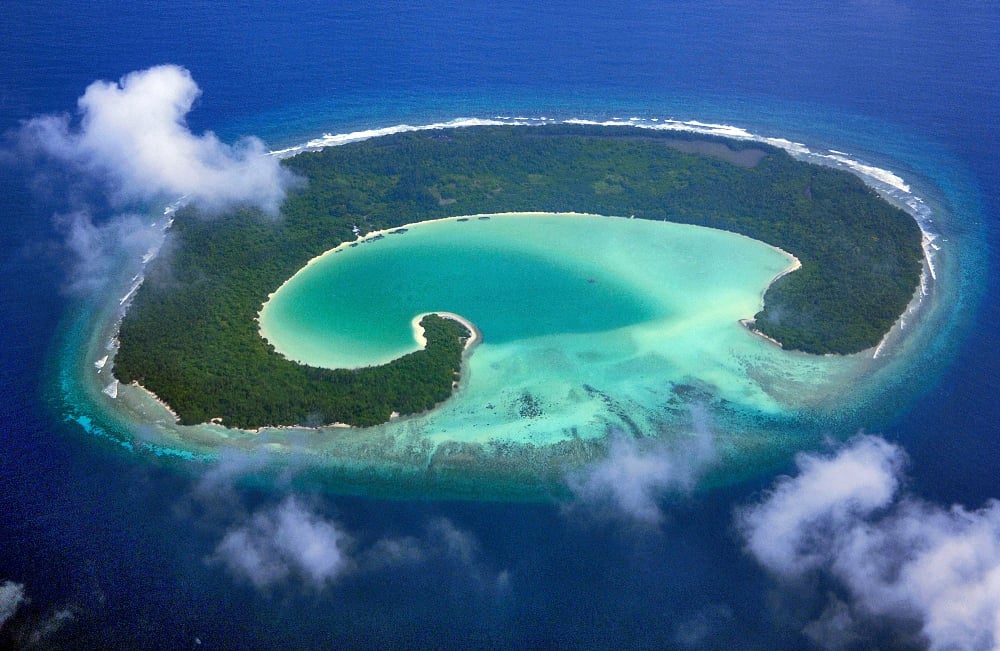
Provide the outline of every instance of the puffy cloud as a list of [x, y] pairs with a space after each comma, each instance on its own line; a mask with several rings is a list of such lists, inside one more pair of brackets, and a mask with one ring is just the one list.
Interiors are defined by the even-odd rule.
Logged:
[[946, 508], [900, 493], [903, 450], [879, 438], [862, 435], [832, 456], [801, 455], [798, 459], [799, 475], [782, 479], [762, 501], [741, 511], [736, 518], [748, 551], [766, 568], [785, 581], [806, 584], [817, 576], [831, 580], [838, 592], [818, 620], [806, 626], [805, 633], [827, 647], [854, 643], [868, 630], [894, 622], [896, 637], [918, 632], [920, 643], [935, 649], [994, 649], [1000, 645], [1000, 502], [991, 499], [982, 509], [971, 511], [959, 505]]
[[297, 179], [266, 151], [260, 140], [246, 137], [233, 145], [224, 144], [211, 132], [195, 135], [184, 120], [201, 92], [187, 70], [170, 64], [130, 73], [117, 82], [98, 81], [90, 85], [78, 102], [79, 116], [47, 115], [28, 120], [14, 136], [14, 149], [0, 153], [0, 161], [7, 165], [24, 166], [28, 181], [37, 197], [56, 210], [55, 225], [64, 238], [60, 254], [68, 253], [70, 291], [91, 291], [128, 263], [137, 267], [138, 258], [161, 249], [164, 224], [152, 225], [150, 216], [125, 213], [137, 203], [162, 202], [193, 202], [206, 214], [234, 206], [257, 206], [270, 215], [277, 215], [287, 189]]
[[292, 177], [256, 138], [245, 138], [234, 145], [224, 144], [211, 132], [195, 136], [184, 120], [201, 91], [186, 69], [173, 65], [164, 65], [126, 74], [119, 82], [93, 82], [78, 101], [80, 117], [77, 125], [67, 115], [38, 117], [26, 123], [22, 131], [22, 142], [99, 178], [107, 185], [113, 200], [119, 203], [186, 196], [209, 210], [237, 204], [253, 204], [275, 215]]
[[902, 465], [903, 455], [900, 449], [877, 437], [863, 437], [830, 460], [802, 454], [797, 459], [800, 475], [780, 481], [765, 501], [743, 514], [743, 529], [749, 551], [770, 570], [784, 576], [795, 576], [827, 562], [822, 544], [828, 533], [837, 531], [891, 502], [898, 487], [897, 470]]
[[[266, 454], [229, 451], [201, 476], [186, 499], [174, 506], [178, 518], [195, 520], [202, 529], [216, 532], [220, 540], [206, 562], [224, 567], [230, 574], [262, 590], [301, 584], [319, 592], [349, 577], [357, 579], [395, 572], [397, 577], [413, 579], [412, 570], [450, 573], [449, 589], [460, 585], [476, 592], [502, 596], [509, 589], [510, 575], [506, 570], [496, 570], [482, 561], [480, 546], [476, 536], [443, 516], [430, 519], [413, 535], [368, 536], [356, 533], [325, 515], [321, 498], [306, 499], [290, 493], [279, 502], [248, 509], [244, 491], [238, 487], [243, 480], [267, 471], [274, 465]], [[269, 482], [290, 489], [295, 479], [295, 469], [288, 468], [276, 477], [268, 474]]]
[[667, 491], [691, 491], [697, 481], [716, 458], [714, 436], [705, 424], [706, 416], [700, 409], [694, 409], [693, 414], [695, 425], [693, 434], [671, 446], [655, 440], [644, 445], [620, 432], [611, 433], [607, 457], [580, 471], [568, 474], [567, 481], [576, 498], [578, 504], [628, 518], [641, 523], [655, 524], [663, 518], [657, 501]]
[[303, 578], [314, 587], [320, 588], [335, 580], [349, 568], [350, 562], [345, 550], [348, 538], [335, 523], [322, 518], [307, 508], [296, 497], [288, 497], [277, 506], [254, 514], [249, 521], [228, 531], [216, 549], [215, 555], [233, 574], [247, 579], [259, 588], [268, 587], [294, 576]]
[[25, 585], [11, 581], [4, 581], [0, 586], [0, 627], [2, 627], [8, 620], [12, 618], [20, 607], [26, 601], [25, 589]]

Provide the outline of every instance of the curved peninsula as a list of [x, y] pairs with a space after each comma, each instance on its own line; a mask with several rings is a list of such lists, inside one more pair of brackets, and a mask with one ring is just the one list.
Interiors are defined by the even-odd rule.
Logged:
[[183, 425], [212, 421], [241, 429], [277, 425], [346, 423], [363, 427], [385, 422], [393, 415], [423, 412], [451, 395], [470, 331], [456, 321], [428, 314], [422, 321], [427, 347], [380, 366], [349, 370], [314, 368], [285, 359], [258, 333], [256, 317], [267, 297], [310, 260], [365, 233], [388, 231], [429, 219], [498, 212], [574, 212], [624, 216], [705, 226], [744, 234], [795, 255], [802, 267], [770, 284], [752, 327], [789, 349], [815, 354], [859, 352], [876, 345], [905, 309], [919, 283], [922, 258], [920, 229], [910, 216], [885, 201], [853, 175], [793, 160], [786, 152], [757, 143], [731, 141], [695, 135], [573, 125], [482, 127], [401, 134], [298, 155], [283, 163], [308, 182], [288, 197], [276, 222], [247, 209], [210, 221], [191, 209], [180, 210], [170, 233], [170, 255], [154, 260], [121, 326], [114, 372], [121, 382], [137, 382], [171, 405]]

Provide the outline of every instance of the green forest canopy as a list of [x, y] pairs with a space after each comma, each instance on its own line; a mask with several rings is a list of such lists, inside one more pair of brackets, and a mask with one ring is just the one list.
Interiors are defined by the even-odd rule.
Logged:
[[155, 259], [122, 324], [114, 373], [123, 382], [137, 381], [171, 405], [185, 425], [221, 418], [226, 426], [248, 428], [272, 425], [346, 423], [365, 427], [387, 421], [392, 413], [408, 414], [427, 410], [451, 395], [469, 332], [455, 321], [426, 316], [428, 347], [381, 366], [354, 370], [319, 369], [288, 361], [259, 335], [255, 317], [268, 296], [312, 258], [354, 237], [352, 225], [366, 232], [443, 217], [496, 212], [579, 212], [678, 222], [734, 231], [783, 249], [799, 258], [803, 267], [770, 285], [754, 327], [787, 348], [816, 354], [857, 352], [875, 346], [904, 310], [919, 283], [922, 260], [921, 235], [916, 222], [849, 173], [796, 161], [783, 151], [757, 143], [629, 128], [552, 125], [531, 127], [480, 127], [399, 134], [297, 155], [282, 163], [308, 182], [287, 197], [278, 221], [247, 208], [210, 220], [191, 208], [179, 211], [170, 232], [172, 256]]

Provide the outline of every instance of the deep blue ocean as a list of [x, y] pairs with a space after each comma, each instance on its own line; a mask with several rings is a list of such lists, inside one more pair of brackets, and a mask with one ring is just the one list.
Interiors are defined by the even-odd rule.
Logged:
[[[664, 519], [654, 528], [568, 513], [560, 505], [381, 500], [324, 495], [291, 467], [267, 485], [237, 480], [206, 498], [205, 466], [128, 452], [86, 434], [51, 407], [52, 344], [75, 302], [64, 290], [67, 273], [58, 216], [74, 209], [65, 173], [44, 175], [18, 158], [16, 142], [22, 122], [40, 115], [76, 111], [76, 101], [90, 83], [169, 62], [187, 68], [203, 92], [187, 119], [192, 132], [214, 131], [224, 142], [254, 134], [276, 149], [323, 134], [468, 117], [673, 118], [732, 124], [765, 134], [850, 152], [909, 178], [933, 201], [955, 212], [952, 227], [977, 244], [975, 281], [964, 288], [961, 318], [940, 366], [926, 369], [926, 388], [878, 434], [903, 446], [909, 456], [906, 490], [936, 504], [977, 508], [1000, 495], [1000, 226], [1000, 4], [979, 1], [873, 0], [810, 3], [721, 0], [595, 3], [390, 2], [338, 3], [297, 0], [279, 5], [252, 0], [231, 3], [55, 0], [45, 3], [6, 2], [0, 9], [0, 131], [6, 132], [0, 166], [0, 580], [21, 584], [26, 598], [0, 626], [0, 645], [57, 648], [808, 648], [819, 643], [802, 630], [824, 605], [781, 588], [744, 552], [733, 523], [733, 509], [759, 498], [775, 475], [723, 489], [661, 498]], [[280, 503], [293, 493], [315, 516], [348, 532], [355, 568], [318, 587], [292, 578], [260, 588], [233, 575], [216, 557], [219, 543], [238, 520]], [[421, 561], [380, 565], [369, 558], [384, 540], [410, 541]], [[855, 644], [900, 642], [888, 629]]]

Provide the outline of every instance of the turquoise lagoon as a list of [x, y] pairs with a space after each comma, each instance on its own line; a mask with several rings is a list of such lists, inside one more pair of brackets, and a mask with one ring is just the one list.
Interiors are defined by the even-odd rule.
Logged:
[[[800, 403], [796, 396], [819, 400], [832, 376], [815, 373], [825, 360], [786, 352], [740, 325], [760, 310], [763, 292], [774, 277], [792, 268], [794, 258], [774, 248], [732, 233], [671, 223], [587, 215], [519, 214], [458, 218], [419, 224], [339, 248], [316, 259], [274, 293], [259, 315], [262, 335], [287, 357], [306, 364], [335, 368], [381, 364], [418, 348], [411, 325], [414, 316], [433, 311], [454, 312], [474, 323], [483, 339], [466, 361], [462, 386], [452, 399], [429, 414], [411, 419], [430, 439], [487, 442], [500, 440], [549, 444], [575, 437], [602, 438], [610, 427], [627, 427], [621, 414], [649, 414], [648, 422], [681, 394], [701, 393], [753, 412], [778, 413]], [[768, 377], [767, 370], [783, 359], [782, 373]]]
[[820, 357], [785, 351], [741, 325], [761, 308], [764, 290], [775, 277], [794, 268], [798, 261], [783, 251], [734, 233], [672, 223], [589, 215], [521, 214], [465, 217], [421, 223], [342, 246], [314, 260], [273, 294], [260, 313], [261, 333], [281, 353], [301, 363], [330, 367], [354, 367], [382, 363], [418, 348], [411, 321], [425, 312], [446, 311], [464, 316], [480, 330], [483, 338], [466, 359], [461, 384], [452, 398], [431, 412], [368, 430], [441, 446], [459, 443], [509, 450], [511, 446], [544, 447], [605, 438], [610, 430], [679, 442], [692, 433], [691, 407], [698, 403], [727, 423], [721, 430], [731, 452], [763, 442], [767, 422], [783, 423], [840, 408], [845, 386], [856, 384], [872, 365], [872, 354]]

